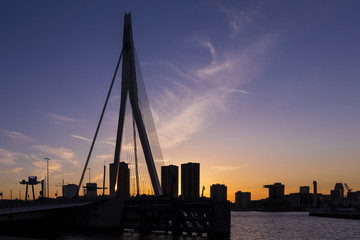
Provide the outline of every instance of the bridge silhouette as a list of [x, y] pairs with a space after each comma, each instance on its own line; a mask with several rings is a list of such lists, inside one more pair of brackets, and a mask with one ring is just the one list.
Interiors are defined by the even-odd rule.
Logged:
[[[206, 234], [210, 236], [217, 236], [228, 237], [230, 233], [230, 212], [228, 202], [217, 202], [204, 198], [193, 201], [187, 201], [171, 196], [163, 196], [158, 175], [159, 168], [163, 162], [162, 154], [154, 122], [136, 54], [132, 31], [131, 14], [127, 13], [124, 18], [123, 46], [101, 114], [77, 188], [77, 195], [70, 199], [41, 199], [31, 202], [11, 201], [0, 205], [0, 224], [6, 228], [16, 225], [29, 228], [36, 228], [40, 222], [43, 226], [98, 227], [111, 227], [134, 230], [146, 233], [159, 230], [176, 235], [187, 234]], [[118, 121], [114, 156], [114, 160], [110, 167], [110, 192], [109, 196], [87, 197], [79, 196], [79, 194], [106, 109], [115, 80], [122, 62], [120, 108]], [[133, 157], [125, 163], [120, 161], [122, 155], [130, 155], [125, 152], [131, 152]], [[146, 165], [146, 172], [140, 168], [142, 157]], [[130, 198], [130, 171], [133, 181], [131, 193], [134, 197]], [[143, 194], [151, 187], [149, 196]], [[126, 131], [129, 138], [124, 138]], [[142, 151], [138, 151], [140, 145]], [[148, 187], [144, 186], [147, 181]]]
[[[95, 134], [90, 149], [87, 159], [84, 166], [78, 187], [79, 192], [84, 178], [96, 140], [114, 83], [122, 60], [121, 85], [121, 89], [120, 108], [118, 120], [113, 167], [115, 171], [110, 171], [110, 194], [114, 197], [123, 197], [123, 191], [117, 188], [126, 187], [119, 180], [119, 163], [122, 150], [132, 148], [134, 156], [134, 160], [131, 164], [129, 158], [127, 163], [134, 172], [134, 179], [136, 179], [136, 195], [140, 195], [140, 182], [147, 182], [149, 177], [151, 182], [151, 189], [154, 194], [158, 196], [162, 195], [162, 191], [154, 160], [154, 153], [155, 153], [158, 167], [163, 163], [163, 159], [159, 142], [145, 87], [143, 80], [139, 63], [136, 54], [132, 31], [131, 14], [125, 14], [124, 23], [123, 46], [113, 77]], [[139, 176], [139, 161], [140, 156], [144, 156], [148, 174], [143, 173], [142, 176]], [[124, 141], [124, 129], [132, 130], [132, 141]], [[138, 153], [137, 142], [139, 136], [142, 152]], [[125, 119], [127, 112], [131, 114], [132, 119]], [[126, 111], [130, 107], [131, 111]], [[139, 177], [143, 177], [140, 181]]]

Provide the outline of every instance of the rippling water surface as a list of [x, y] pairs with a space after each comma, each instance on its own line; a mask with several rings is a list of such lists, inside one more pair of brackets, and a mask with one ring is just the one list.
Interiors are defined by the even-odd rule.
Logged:
[[308, 213], [302, 212], [232, 212], [231, 239], [360, 239], [360, 220], [355, 220], [328, 218], [312, 217], [308, 216]]
[[[231, 240], [244, 239], [289, 239], [293, 240], [298, 239], [360, 239], [360, 220], [339, 219], [331, 218], [309, 217], [307, 212], [232, 212], [231, 231]], [[88, 231], [84, 232], [55, 234], [51, 236], [47, 236], [46, 239], [67, 240], [73, 239], [82, 240], [104, 239], [105, 240], [115, 239], [120, 240], [128, 239], [141, 240], [148, 240], [173, 239], [171, 235], [157, 234], [153, 234], [145, 236], [141, 236], [137, 233], [127, 232], [122, 233], [115, 231]], [[184, 236], [175, 239], [184, 240], [193, 240], [206, 239], [206, 237], [193, 236], [193, 237]]]

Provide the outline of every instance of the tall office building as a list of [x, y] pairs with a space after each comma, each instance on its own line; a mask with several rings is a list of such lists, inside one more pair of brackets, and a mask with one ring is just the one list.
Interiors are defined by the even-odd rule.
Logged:
[[178, 197], [178, 182], [179, 184], [178, 177], [178, 166], [172, 165], [168, 165], [170, 166], [162, 166], [161, 169], [161, 184], [162, 190], [164, 195], [170, 195], [170, 196], [175, 198]]
[[318, 200], [317, 191], [317, 182], [315, 181], [313, 181], [313, 208], [316, 208], [317, 206], [317, 198]]
[[342, 199], [344, 196], [344, 187], [342, 183], [336, 183], [334, 189], [335, 190], [331, 190], [331, 200], [335, 200]]
[[250, 207], [251, 198], [251, 194], [252, 193], [248, 192], [237, 191], [235, 194], [235, 208], [238, 209], [245, 209]]
[[310, 187], [308, 186], [300, 186], [300, 190], [299, 193], [304, 194], [306, 194], [310, 193]]
[[227, 201], [227, 186], [226, 186], [222, 184], [213, 184], [210, 188], [210, 198], [215, 200], [216, 201]]
[[[123, 197], [129, 197], [130, 195], [130, 171], [127, 163], [123, 162], [119, 162], [119, 167], [118, 184], [115, 188], [117, 188], [118, 196]], [[116, 185], [116, 181], [117, 169], [116, 165], [112, 162], [110, 165], [110, 192], [110, 196], [115, 196], [115, 193], [113, 187], [111, 187]]]
[[268, 188], [269, 190], [269, 199], [272, 200], [283, 200], [284, 198], [284, 190], [285, 186], [283, 184], [279, 183], [275, 183], [272, 185], [264, 185], [264, 188]]
[[181, 167], [181, 193], [183, 196], [185, 200], [194, 200], [199, 198], [200, 177], [200, 164], [198, 163], [194, 163], [188, 162], [190, 163], [182, 164]]

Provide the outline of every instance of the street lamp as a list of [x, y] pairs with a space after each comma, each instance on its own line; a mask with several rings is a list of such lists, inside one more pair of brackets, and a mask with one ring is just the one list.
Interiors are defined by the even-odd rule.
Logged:
[[49, 167], [48, 169], [49, 161], [51, 159], [47, 158], [43, 158], [47, 161], [47, 172], [46, 176], [47, 186], [47, 192], [46, 190], [47, 194], [48, 199], [49, 197], [49, 191], [50, 193], [49, 188]]

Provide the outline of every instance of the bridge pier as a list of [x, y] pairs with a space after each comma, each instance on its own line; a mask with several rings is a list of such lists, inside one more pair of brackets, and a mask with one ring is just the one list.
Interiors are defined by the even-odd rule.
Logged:
[[185, 234], [190, 236], [194, 234], [201, 236], [205, 234], [209, 237], [220, 237], [225, 239], [230, 237], [230, 209], [228, 201], [218, 202], [208, 199], [203, 199], [195, 201], [184, 201], [180, 199], [166, 199], [146, 197], [132, 198], [125, 201], [122, 224], [122, 228], [138, 231], [142, 234], [161, 231], [167, 234], [171, 233], [174, 236], [180, 236]]

